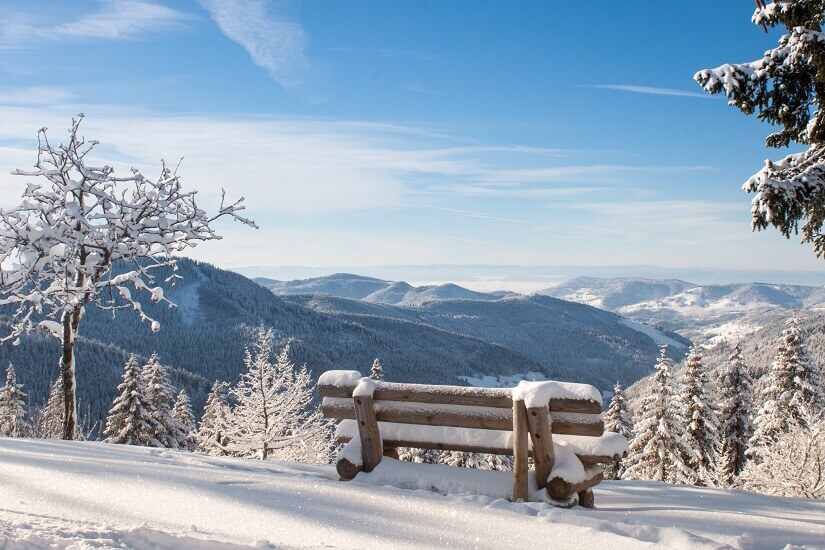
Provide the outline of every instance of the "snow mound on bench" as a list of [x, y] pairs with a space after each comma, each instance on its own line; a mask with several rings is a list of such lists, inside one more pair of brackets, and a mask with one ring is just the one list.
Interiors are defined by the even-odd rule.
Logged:
[[338, 387], [348, 387], [356, 385], [361, 380], [362, 376], [359, 371], [351, 370], [330, 370], [321, 374], [318, 380], [318, 385]]
[[602, 404], [601, 394], [597, 388], [588, 384], [573, 383], [553, 381], [526, 381], [522, 380], [512, 391], [513, 400], [523, 400], [527, 408], [546, 406], [551, 399], [590, 400]]

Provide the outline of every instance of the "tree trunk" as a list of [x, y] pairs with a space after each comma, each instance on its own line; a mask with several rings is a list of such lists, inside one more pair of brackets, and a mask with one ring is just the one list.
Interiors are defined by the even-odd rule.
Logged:
[[74, 343], [76, 331], [76, 327], [79, 317], [75, 321], [73, 312], [64, 312], [62, 319], [63, 330], [62, 341], [62, 354], [59, 367], [62, 380], [64, 409], [63, 414], [63, 429], [62, 438], [66, 440], [76, 440], [77, 419], [76, 384], [74, 350]]

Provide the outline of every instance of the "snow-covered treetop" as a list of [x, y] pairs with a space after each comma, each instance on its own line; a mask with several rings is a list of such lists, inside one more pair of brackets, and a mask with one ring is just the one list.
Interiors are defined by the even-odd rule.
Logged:
[[[156, 286], [152, 272], [163, 267], [175, 268], [175, 255], [201, 242], [220, 238], [210, 224], [218, 218], [229, 217], [255, 228], [254, 222], [241, 216], [243, 198], [231, 203], [222, 200], [218, 212], [211, 215], [199, 207], [196, 200], [197, 191], [184, 191], [178, 173], [163, 161], [157, 179], [147, 178], [136, 169], [119, 177], [111, 166], [90, 164], [89, 157], [97, 143], [79, 136], [79, 128], [83, 118], [81, 114], [72, 120], [68, 143], [55, 145], [48, 140], [46, 127], [38, 131], [38, 154], [33, 170], [16, 170], [12, 173], [30, 178], [18, 206], [0, 213], [0, 305], [18, 305], [13, 333], [3, 340], [14, 339], [21, 331], [31, 329], [31, 317], [36, 314], [54, 314], [82, 307], [90, 302], [107, 309], [131, 308], [156, 331], [159, 325], [146, 316], [132, 291], [143, 292], [153, 301], [166, 301], [161, 288]], [[114, 275], [111, 266], [121, 260], [127, 267], [125, 272]], [[49, 330], [56, 333], [61, 327], [46, 324]]]
[[781, 36], [777, 47], [767, 50], [761, 58], [747, 63], [726, 64], [697, 72], [693, 78], [710, 94], [725, 93], [730, 104], [748, 115], [756, 113], [759, 119], [780, 128], [766, 137], [766, 146], [784, 147], [794, 143], [810, 146], [806, 151], [790, 155], [779, 161], [766, 161], [764, 167], [748, 179], [742, 189], [755, 194], [752, 204], [752, 226], [759, 231], [773, 224], [786, 238], [796, 232], [802, 222], [803, 241], [813, 243], [817, 255], [825, 258], [825, 237], [821, 233], [825, 213], [822, 196], [825, 185], [825, 125], [822, 112], [825, 90], [821, 84], [825, 79], [825, 33], [821, 31], [825, 18], [825, 4], [820, 0], [776, 0], [768, 4], [759, 0], [751, 21], [764, 28], [784, 26], [788, 31]]

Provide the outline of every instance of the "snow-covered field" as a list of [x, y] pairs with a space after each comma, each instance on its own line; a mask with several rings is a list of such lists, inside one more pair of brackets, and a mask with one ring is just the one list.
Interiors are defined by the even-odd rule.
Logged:
[[[0, 549], [55, 547], [199, 548], [247, 546], [282, 548], [611, 548], [663, 547], [676, 548], [782, 548], [787, 545], [825, 548], [825, 502], [783, 499], [738, 492], [672, 486], [651, 482], [604, 482], [596, 488], [597, 509], [561, 509], [538, 503], [515, 503], [478, 495], [444, 495], [427, 489], [424, 477], [441, 475], [447, 466], [403, 465], [415, 481], [400, 488], [383, 485], [400, 466], [389, 458], [374, 473], [349, 482], [337, 482], [333, 467], [219, 458], [173, 451], [101, 444], [0, 438]], [[500, 476], [508, 474], [476, 471], [468, 475]]]

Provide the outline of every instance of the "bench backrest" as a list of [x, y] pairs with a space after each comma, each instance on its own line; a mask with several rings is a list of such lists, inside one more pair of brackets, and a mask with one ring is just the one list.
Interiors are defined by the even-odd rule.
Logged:
[[[522, 395], [518, 388], [487, 388], [400, 383], [373, 381], [372, 398], [377, 421], [391, 423], [509, 431], [513, 429], [513, 399]], [[552, 386], [546, 389], [547, 405], [551, 418], [552, 433], [583, 436], [601, 436], [605, 428], [601, 415], [602, 404], [598, 390], [590, 385], [552, 382]], [[356, 418], [353, 393], [362, 379], [358, 371], [329, 371], [321, 376], [318, 383], [320, 393], [323, 398], [322, 409], [326, 417], [340, 420]]]

